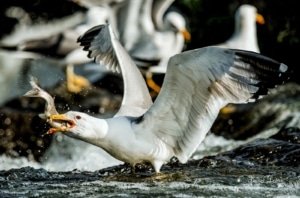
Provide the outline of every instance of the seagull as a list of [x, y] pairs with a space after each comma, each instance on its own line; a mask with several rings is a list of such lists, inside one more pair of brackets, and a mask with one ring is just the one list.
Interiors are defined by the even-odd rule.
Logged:
[[143, 1], [125, 1], [116, 11], [116, 26], [118, 33], [118, 37], [121, 42], [130, 55], [141, 70], [145, 71], [148, 85], [152, 89], [156, 92], [159, 92], [159, 88], [152, 79], [152, 73], [165, 73], [168, 59], [172, 56], [182, 51], [186, 41], [190, 41], [191, 36], [186, 27], [186, 22], [184, 17], [179, 12], [173, 11], [166, 12], [174, 0], [167, 0], [163, 1], [159, 0], [145, 0]]
[[[181, 163], [186, 163], [205, 137], [215, 120], [221, 108], [230, 103], [244, 103], [253, 102], [267, 94], [270, 90], [283, 83], [289, 78], [290, 72], [288, 66], [258, 53], [234, 49], [226, 49], [213, 46], [209, 46], [180, 53], [170, 58], [161, 91], [153, 104], [149, 101], [145, 103], [141, 100], [141, 92], [135, 94], [136, 78], [141, 76], [138, 72], [134, 73], [122, 69], [125, 83], [130, 83], [133, 87], [125, 86], [125, 92], [133, 97], [138, 97], [134, 103], [123, 100], [121, 109], [114, 117], [106, 119], [100, 119], [81, 112], [69, 111], [63, 114], [57, 114], [49, 116], [48, 120], [52, 128], [46, 133], [50, 134], [61, 132], [66, 135], [89, 143], [102, 148], [115, 158], [133, 165], [137, 163], [151, 163], [156, 173], [160, 172], [161, 167], [173, 157], [177, 157]], [[123, 68], [127, 65], [133, 66], [134, 63], [114, 35], [110, 26], [107, 24], [94, 27], [78, 38], [81, 45], [89, 52], [88, 56], [99, 62], [112, 68]], [[144, 92], [148, 99], [149, 94], [144, 85]], [[144, 81], [139, 83], [145, 85]]]
[[217, 46], [227, 48], [246, 50], [255, 52], [260, 53], [260, 51], [257, 40], [257, 37], [256, 22], [260, 24], [264, 24], [266, 22], [265, 21], [262, 15], [258, 13], [256, 7], [253, 6], [248, 4], [243, 4], [236, 10], [235, 15], [235, 29], [233, 34], [228, 40], [223, 43], [217, 45]]

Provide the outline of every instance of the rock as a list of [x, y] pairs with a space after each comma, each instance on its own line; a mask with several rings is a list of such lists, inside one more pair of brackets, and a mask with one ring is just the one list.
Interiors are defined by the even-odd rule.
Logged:
[[258, 100], [254, 103], [242, 104], [230, 104], [229, 106], [235, 110], [229, 113], [225, 114], [221, 112], [215, 122], [211, 130], [214, 134], [218, 135], [223, 136], [230, 139], [243, 140], [260, 133], [265, 130], [275, 127], [277, 131], [285, 126], [289, 126], [300, 127], [300, 113], [300, 88], [298, 84], [294, 83], [288, 83], [278, 87], [276, 89], [272, 90], [271, 94], [266, 96], [262, 99]]

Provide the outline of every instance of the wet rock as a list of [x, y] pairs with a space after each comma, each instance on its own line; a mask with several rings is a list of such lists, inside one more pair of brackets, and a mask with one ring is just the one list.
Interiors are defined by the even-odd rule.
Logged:
[[254, 103], [242, 104], [229, 104], [230, 108], [234, 111], [227, 113], [220, 113], [213, 126], [211, 131], [216, 134], [231, 139], [244, 140], [255, 135], [260, 133], [265, 130], [272, 128], [280, 129], [285, 126], [291, 126], [300, 127], [299, 117], [300, 107], [300, 88], [299, 84], [293, 83], [287, 83], [287, 84], [280, 86], [273, 90], [272, 90], [271, 94], [266, 96], [262, 99], [258, 100]]
[[48, 178], [49, 178], [50, 175], [48, 173], [45, 169], [35, 169], [31, 167], [23, 167], [25, 168], [16, 169], [12, 169], [1, 173], [0, 175], [7, 180], [42, 180]]
[[[281, 140], [277, 140], [272, 138], [267, 139], [258, 139], [252, 142], [225, 153], [219, 155], [216, 159], [220, 159], [223, 161], [230, 161], [235, 164], [239, 164], [253, 166], [275, 166], [279, 167], [281, 166], [300, 167], [300, 144], [298, 143], [289, 142]], [[299, 134], [296, 135], [299, 136]]]
[[294, 143], [300, 143], [300, 129], [297, 127], [283, 127], [278, 133], [270, 137], [279, 140], [281, 140]]

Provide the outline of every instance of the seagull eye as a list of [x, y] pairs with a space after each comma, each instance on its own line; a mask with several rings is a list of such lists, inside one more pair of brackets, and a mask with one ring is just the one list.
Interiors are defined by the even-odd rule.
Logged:
[[79, 120], [80, 118], [81, 120], [81, 116], [77, 115], [75, 118]]

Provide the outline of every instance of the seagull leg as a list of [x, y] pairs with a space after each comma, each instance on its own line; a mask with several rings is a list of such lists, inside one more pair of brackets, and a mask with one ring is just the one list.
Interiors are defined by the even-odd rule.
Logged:
[[157, 175], [158, 174], [160, 173], [160, 169], [164, 163], [165, 162], [159, 161], [154, 161], [150, 163], [152, 164], [154, 169]]
[[147, 85], [155, 92], [150, 95], [153, 97], [157, 96], [160, 91], [161, 88], [153, 81], [152, 76], [152, 72], [148, 71], [146, 73], [146, 79]]
[[66, 70], [67, 88], [68, 91], [74, 93], [78, 93], [83, 89], [81, 88], [86, 87], [90, 85], [89, 81], [85, 78], [81, 76], [75, 74], [74, 71], [74, 66], [70, 64], [68, 64]]

